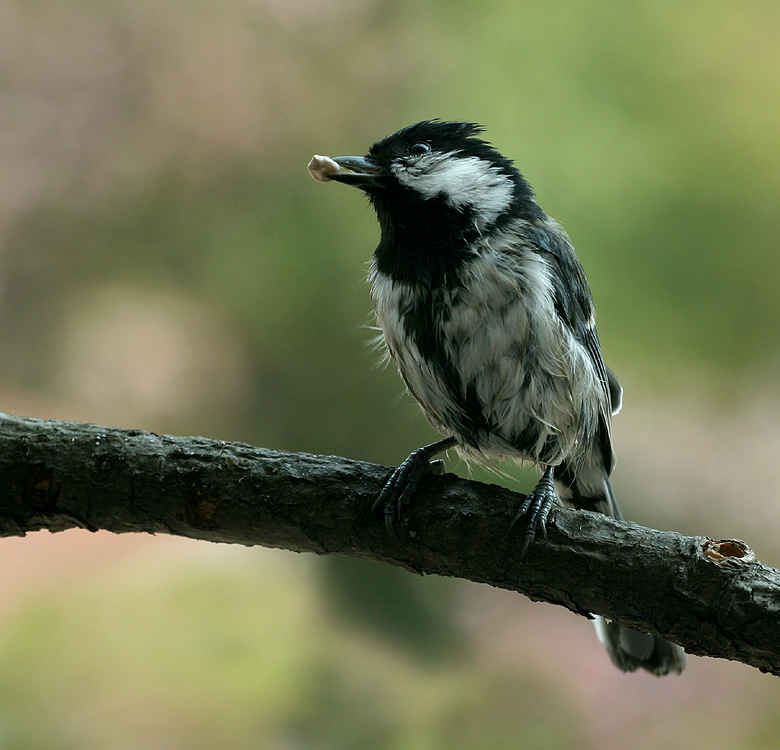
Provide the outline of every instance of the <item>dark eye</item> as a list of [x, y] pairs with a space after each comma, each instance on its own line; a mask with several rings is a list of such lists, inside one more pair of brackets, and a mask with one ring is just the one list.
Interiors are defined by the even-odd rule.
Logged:
[[424, 142], [419, 142], [410, 147], [409, 152], [410, 156], [421, 156], [430, 152], [431, 148], [429, 144]]

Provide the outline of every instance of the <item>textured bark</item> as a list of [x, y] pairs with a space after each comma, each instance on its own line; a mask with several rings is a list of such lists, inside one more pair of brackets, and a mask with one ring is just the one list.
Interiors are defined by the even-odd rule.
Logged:
[[758, 563], [752, 551], [740, 540], [713, 540], [657, 531], [583, 511], [558, 509], [548, 524], [548, 538], [535, 541], [522, 565], [519, 556], [523, 525], [509, 526], [521, 496], [499, 487], [464, 480], [451, 474], [425, 478], [394, 539], [387, 534], [381, 517], [371, 512], [371, 505], [387, 475], [388, 468], [338, 457], [284, 453], [214, 440], [163, 436], [141, 431], [0, 415], [0, 536], [23, 535], [30, 530], [80, 527], [95, 531], [165, 533], [206, 540], [366, 558], [402, 566], [412, 571], [459, 577], [523, 593], [530, 598], [564, 606], [579, 614], [598, 613], [631, 627], [663, 636], [683, 645], [689, 653], [737, 660], [774, 674], [780, 674], [780, 571]]

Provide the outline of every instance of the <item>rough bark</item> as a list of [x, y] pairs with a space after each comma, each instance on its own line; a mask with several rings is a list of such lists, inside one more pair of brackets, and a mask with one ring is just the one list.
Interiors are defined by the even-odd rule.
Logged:
[[579, 614], [598, 613], [631, 627], [663, 636], [684, 646], [689, 653], [732, 659], [780, 675], [780, 572], [757, 561], [752, 551], [740, 540], [712, 540], [658, 531], [582, 511], [558, 509], [548, 524], [548, 538], [535, 541], [522, 564], [519, 558], [523, 525], [509, 526], [521, 496], [504, 489], [447, 475], [426, 477], [393, 540], [386, 532], [382, 518], [371, 512], [371, 505], [389, 471], [387, 467], [330, 456], [285, 453], [202, 438], [161, 436], [143, 431], [0, 415], [0, 536], [22, 535], [35, 529], [58, 531], [73, 527], [116, 532], [165, 533], [213, 541], [265, 546], [321, 554], [343, 554], [391, 563], [415, 572], [459, 577], [515, 591], [534, 599], [561, 605]]

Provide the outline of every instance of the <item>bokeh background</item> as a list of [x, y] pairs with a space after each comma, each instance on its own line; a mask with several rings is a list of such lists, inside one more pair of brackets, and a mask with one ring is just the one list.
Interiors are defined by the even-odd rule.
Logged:
[[[0, 0], [0, 409], [17, 413], [243, 441], [278, 449], [328, 453], [393, 464], [433, 436], [392, 370], [374, 369], [365, 267], [378, 236], [374, 219], [358, 192], [314, 183], [304, 170], [311, 153], [360, 154], [374, 141], [416, 120], [435, 117], [481, 121], [498, 148], [516, 159], [547, 211], [565, 224], [587, 268], [596, 295], [604, 354], [625, 385], [625, 408], [615, 424], [617, 493], [628, 517], [657, 528], [747, 540], [766, 564], [780, 565], [780, 251], [780, 5], [772, 1], [444, 0]], [[681, 678], [622, 674], [610, 665], [586, 619], [488, 587], [410, 574], [370, 563], [165, 538], [71, 532], [0, 541], [0, 749], [456, 750], [470, 748], [780, 748], [780, 682], [743, 665], [694, 657]], [[526, 488], [533, 478], [516, 472], [515, 487]]]

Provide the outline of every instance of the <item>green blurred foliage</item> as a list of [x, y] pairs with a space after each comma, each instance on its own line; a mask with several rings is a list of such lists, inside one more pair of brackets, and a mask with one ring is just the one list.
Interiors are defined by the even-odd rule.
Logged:
[[[504, 748], [522, 737], [527, 748], [575, 748], [571, 716], [551, 715], [546, 706], [561, 698], [543, 676], [492, 668], [479, 677], [476, 687], [469, 667], [448, 663], [429, 670], [400, 651], [388, 654], [376, 648], [369, 637], [331, 628], [304, 567], [257, 561], [240, 550], [221, 555], [221, 563], [195, 557], [172, 565], [164, 579], [154, 569], [113, 574], [68, 592], [31, 603], [4, 630], [0, 643], [0, 743], [6, 749], [101, 750], [112, 747], [209, 748], [310, 748], [325, 750], [379, 750]], [[537, 684], [533, 695], [524, 695], [522, 685], [530, 677]]]
[[420, 661], [435, 664], [461, 655], [464, 645], [462, 636], [450, 618], [453, 595], [452, 582], [441, 578], [427, 578], [403, 574], [389, 566], [356, 558], [332, 556], [325, 559], [319, 567], [326, 596], [323, 605], [348, 626], [357, 625], [367, 631], [378, 634], [411, 653]]

